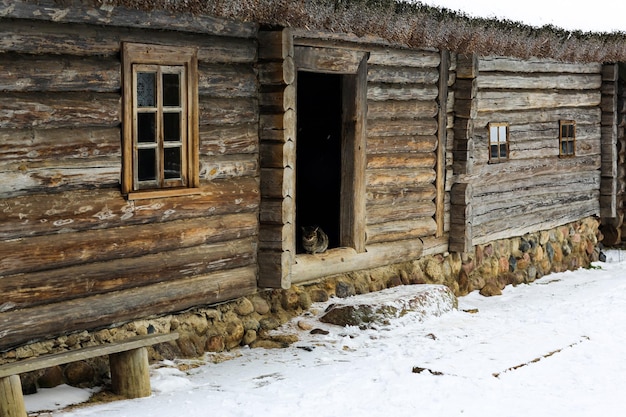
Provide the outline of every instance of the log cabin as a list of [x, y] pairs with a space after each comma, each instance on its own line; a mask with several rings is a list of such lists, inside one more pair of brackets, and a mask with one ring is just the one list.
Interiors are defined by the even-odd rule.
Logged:
[[[589, 217], [598, 217], [615, 244], [622, 238], [624, 187], [624, 74], [619, 62], [626, 59], [623, 36], [598, 36], [470, 18], [444, 10], [392, 1], [239, 2], [96, 0], [0, 0], [0, 351], [65, 334], [114, 326], [136, 319], [222, 303], [271, 288], [286, 289], [336, 275], [450, 253], [470, 253], [478, 245], [565, 225]], [[321, 225], [330, 239], [325, 254], [306, 254], [299, 243], [302, 226]]]

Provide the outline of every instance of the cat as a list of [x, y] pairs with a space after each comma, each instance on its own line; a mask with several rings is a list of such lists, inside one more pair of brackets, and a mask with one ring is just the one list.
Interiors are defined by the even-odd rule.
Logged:
[[328, 242], [329, 242], [327, 234], [318, 226], [306, 226], [302, 228], [302, 245], [306, 252], [310, 254], [322, 253], [326, 251], [328, 247]]

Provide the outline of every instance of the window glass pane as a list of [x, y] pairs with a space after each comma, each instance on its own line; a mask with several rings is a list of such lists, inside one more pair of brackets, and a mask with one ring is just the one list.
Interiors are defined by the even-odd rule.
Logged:
[[156, 151], [153, 147], [152, 149], [138, 149], [138, 159], [137, 163], [138, 167], [138, 181], [152, 181], [156, 180]]
[[562, 141], [561, 144], [561, 154], [563, 155], [567, 155], [567, 141]]
[[169, 147], [164, 149], [164, 175], [165, 179], [176, 179], [181, 178], [181, 147]]
[[502, 143], [506, 143], [507, 133], [506, 135], [507, 130], [507, 126], [500, 126], [499, 129], [499, 142]]
[[574, 155], [574, 141], [568, 141], [567, 144], [567, 151], [568, 155]]
[[181, 141], [180, 128], [180, 120], [181, 116], [180, 113], [163, 113], [163, 123], [164, 141]]
[[491, 158], [496, 159], [498, 158], [498, 145], [492, 145], [490, 146], [491, 150]]
[[498, 127], [496, 126], [490, 126], [490, 143], [493, 144], [497, 144], [498, 142]]
[[180, 74], [163, 74], [163, 106], [180, 106]]
[[156, 74], [147, 72], [137, 72], [137, 103], [138, 107], [155, 107], [155, 94]]
[[572, 124], [568, 125], [568, 138], [574, 138], [574, 126], [575, 125]]
[[154, 143], [156, 140], [156, 113], [138, 113], [137, 116], [138, 126], [137, 124], [138, 134], [137, 140], [141, 143]]
[[500, 145], [500, 158], [507, 158], [507, 148], [505, 143], [504, 143]]

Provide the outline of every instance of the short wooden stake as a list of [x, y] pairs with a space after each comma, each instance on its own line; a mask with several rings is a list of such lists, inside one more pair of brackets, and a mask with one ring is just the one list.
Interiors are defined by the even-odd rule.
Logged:
[[21, 383], [19, 375], [11, 375], [11, 376], [0, 378], [0, 417], [28, 417], [25, 408]]
[[109, 355], [110, 368], [113, 391], [118, 394], [127, 398], [133, 398], [146, 397], [151, 395], [151, 388], [150, 383], [148, 353], [145, 347]]

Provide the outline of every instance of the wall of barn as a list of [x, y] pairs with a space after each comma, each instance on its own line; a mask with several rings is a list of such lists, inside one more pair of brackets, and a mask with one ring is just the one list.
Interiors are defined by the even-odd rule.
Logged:
[[[257, 80], [254, 66], [257, 52], [256, 25], [218, 22], [200, 17], [188, 25], [189, 33], [166, 29], [174, 24], [168, 16], [156, 13], [149, 23], [156, 29], [142, 28], [139, 11], [120, 16], [113, 25], [101, 26], [102, 9], [89, 15], [94, 24], [67, 23], [59, 24], [44, 20], [0, 19], [0, 226], [0, 351], [31, 341], [235, 298], [256, 291], [256, 250], [259, 197]], [[120, 193], [121, 149], [121, 75], [120, 46], [122, 41], [198, 47], [199, 66], [200, 146], [200, 194], [191, 196], [129, 201]], [[28, 5], [13, 12], [29, 12]]]
[[[459, 56], [457, 79], [455, 86], [454, 159], [454, 171], [458, 176], [452, 191], [452, 217], [451, 250], [461, 252], [469, 250], [475, 245], [536, 231], [545, 230], [599, 213], [601, 150], [601, 107], [602, 64], [563, 63], [540, 60], [524, 60], [502, 57]], [[489, 163], [488, 126], [490, 122], [509, 123], [509, 159], [499, 163]], [[559, 120], [574, 120], [576, 124], [576, 150], [574, 157], [559, 157]]]

